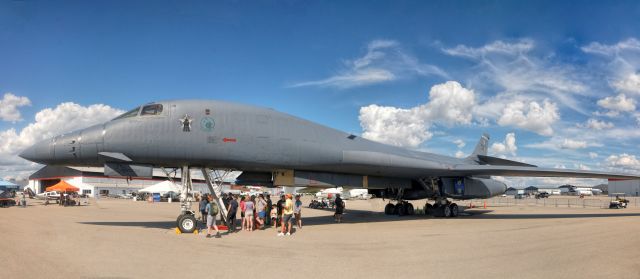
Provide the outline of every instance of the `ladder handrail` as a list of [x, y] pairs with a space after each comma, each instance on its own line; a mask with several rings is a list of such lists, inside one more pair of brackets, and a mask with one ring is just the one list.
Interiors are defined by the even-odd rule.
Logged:
[[212, 180], [210, 174], [211, 170], [207, 168], [202, 168], [202, 172], [210, 192], [213, 196], [220, 209], [221, 214], [222, 216], [222, 220], [225, 224], [229, 223], [227, 219], [228, 213], [227, 209], [222, 198], [222, 191], [221, 186], [214, 182], [216, 180]]

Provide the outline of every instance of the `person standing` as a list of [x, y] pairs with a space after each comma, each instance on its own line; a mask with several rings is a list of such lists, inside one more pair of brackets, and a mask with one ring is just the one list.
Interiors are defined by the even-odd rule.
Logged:
[[201, 220], [203, 224], [206, 224], [207, 219], [206, 221], [207, 216], [206, 207], [208, 203], [208, 201], [207, 194], [203, 194], [203, 195], [200, 200], [199, 205], [199, 210], [201, 214]]
[[280, 236], [284, 236], [285, 234], [285, 228], [286, 226], [287, 230], [286, 236], [290, 236], [291, 234], [292, 219], [294, 211], [294, 204], [292, 200], [291, 199], [291, 194], [287, 194], [283, 209], [283, 217], [281, 232], [277, 235]]
[[212, 197], [210, 195], [209, 198], [209, 202], [206, 207], [207, 215], [207, 233], [206, 237], [209, 238], [211, 237], [212, 229], [215, 230], [216, 234], [215, 237], [220, 239], [220, 235], [219, 230], [216, 223], [216, 219], [220, 211], [217, 202], [213, 201]]
[[[266, 202], [267, 206], [266, 207], [266, 211], [267, 215], [271, 215], [270, 214], [272, 210], [273, 206], [270, 195], [268, 193], [266, 196]], [[272, 224], [271, 219], [272, 218], [266, 218], [265, 223], [265, 225], [270, 225]]]
[[255, 205], [253, 201], [253, 196], [251, 199], [245, 202], [245, 210], [246, 230], [249, 231], [253, 231], [253, 221], [254, 215]]
[[343, 200], [341, 198], [340, 194], [336, 194], [335, 205], [335, 212], [334, 217], [336, 222], [341, 223], [342, 219], [342, 215], [344, 210], [345, 205]]
[[24, 190], [21, 194], [21, 203], [22, 207], [26, 207], [26, 198]]
[[229, 232], [234, 232], [236, 229], [235, 218], [236, 220], [237, 211], [239, 206], [237, 200], [237, 196], [231, 196], [230, 194], [230, 199], [228, 209], [228, 217], [227, 219], [229, 223]]
[[302, 227], [301, 213], [302, 207], [302, 202], [300, 199], [300, 195], [296, 195], [294, 205], [294, 214], [298, 229], [301, 229]]
[[277, 207], [273, 207], [270, 212], [271, 220], [272, 225], [273, 223], [273, 228], [277, 230], [278, 211]]
[[264, 198], [264, 194], [259, 194], [258, 198], [256, 202], [256, 212], [258, 213], [257, 220], [258, 225], [259, 223], [260, 229], [264, 229], [265, 224], [266, 212], [266, 208], [267, 204]]
[[285, 201], [285, 195], [281, 195], [279, 200], [276, 205], [277, 209], [277, 214], [276, 227], [282, 225], [282, 214]]
[[241, 230], [245, 230], [246, 228], [245, 212], [246, 208], [245, 206], [246, 202], [245, 200], [246, 198], [247, 197], [243, 196], [242, 195], [240, 203], [241, 217]]

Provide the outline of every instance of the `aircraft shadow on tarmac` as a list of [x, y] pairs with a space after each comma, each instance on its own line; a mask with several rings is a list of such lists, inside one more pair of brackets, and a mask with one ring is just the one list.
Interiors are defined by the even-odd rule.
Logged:
[[587, 213], [583, 214], [579, 213], [569, 214], [554, 214], [556, 213], [545, 214], [486, 214], [494, 211], [492, 210], [470, 210], [464, 212], [467, 213], [471, 216], [475, 216], [479, 219], [558, 219], [581, 218], [597, 218], [620, 217], [639, 217], [640, 213]]
[[[591, 213], [587, 214], [487, 214], [493, 212], [493, 210], [480, 210], [475, 209], [464, 211], [459, 218], [464, 219], [468, 218], [481, 219], [546, 219], [583, 218], [623, 217], [639, 217], [640, 213], [609, 213], [595, 214]], [[437, 218], [422, 215], [406, 216], [385, 215], [384, 213], [372, 211], [360, 210], [346, 210], [343, 216], [343, 223], [349, 224], [366, 223], [391, 222], [413, 220], [420, 220], [427, 219], [440, 220], [444, 218]], [[167, 229], [171, 229], [176, 227], [176, 221], [124, 221], [120, 222], [114, 221], [106, 222], [78, 222], [82, 224], [104, 226], [137, 227]], [[336, 224], [332, 215], [305, 217], [303, 216], [303, 226], [312, 226]], [[235, 223], [240, 224], [239, 219]]]

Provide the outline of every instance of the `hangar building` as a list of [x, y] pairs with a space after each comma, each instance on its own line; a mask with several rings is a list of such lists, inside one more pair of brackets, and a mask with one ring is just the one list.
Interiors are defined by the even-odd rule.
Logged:
[[[63, 180], [80, 189], [80, 193], [93, 197], [97, 194], [104, 196], [111, 195], [127, 194], [169, 179], [165, 173], [159, 169], [154, 169], [152, 178], [136, 178], [110, 177], [104, 175], [104, 168], [100, 167], [75, 167], [53, 166], [45, 166], [30, 176], [28, 187], [38, 194], [44, 192], [47, 187], [52, 186]], [[193, 186], [193, 190], [203, 193], [208, 193], [209, 191], [201, 172], [192, 171]], [[179, 171], [175, 176], [171, 175], [175, 182], [179, 184], [181, 176]]]
[[608, 191], [609, 195], [616, 193], [624, 193], [630, 196], [640, 196], [640, 180], [634, 180], [612, 179], [608, 179]]

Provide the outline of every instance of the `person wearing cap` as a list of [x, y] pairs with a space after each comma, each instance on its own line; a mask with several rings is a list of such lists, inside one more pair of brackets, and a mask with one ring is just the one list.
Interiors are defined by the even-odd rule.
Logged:
[[284, 236], [285, 234], [285, 228], [286, 226], [287, 230], [286, 236], [290, 236], [291, 234], [292, 219], [294, 211], [294, 204], [291, 198], [292, 198], [291, 194], [287, 194], [283, 209], [282, 226], [281, 232], [277, 235], [280, 236]]

